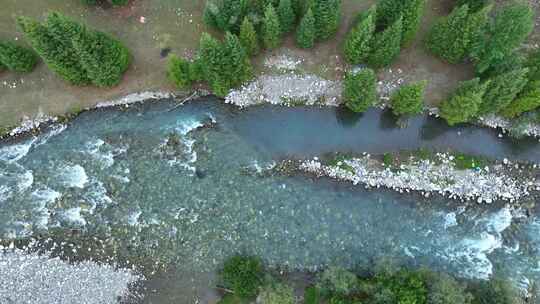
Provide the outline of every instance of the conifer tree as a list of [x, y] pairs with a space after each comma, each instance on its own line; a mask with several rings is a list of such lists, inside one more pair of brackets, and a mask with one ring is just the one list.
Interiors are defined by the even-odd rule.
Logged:
[[239, 32], [242, 21], [249, 11], [248, 1], [244, 0], [209, 0], [206, 4], [203, 14], [203, 21], [206, 25], [214, 27], [223, 31], [230, 31], [237, 34]]
[[281, 29], [279, 19], [275, 11], [274, 7], [270, 4], [268, 4], [265, 11], [263, 22], [263, 42], [265, 47], [269, 49], [273, 49], [278, 47], [280, 43]]
[[310, 7], [312, 8], [315, 20], [315, 26], [317, 34], [317, 38], [323, 40], [328, 38], [335, 34], [338, 30], [341, 16], [341, 0], [311, 0], [311, 4]]
[[491, 67], [502, 61], [514, 51], [528, 36], [532, 32], [534, 25], [533, 12], [528, 4], [513, 3], [506, 6], [502, 9], [498, 11], [492, 23], [488, 25], [484, 35], [482, 35], [481, 40], [475, 47], [471, 55], [476, 63], [476, 68], [479, 73], [482, 73]]
[[357, 25], [352, 28], [346, 38], [344, 46], [344, 54], [347, 61], [352, 64], [358, 64], [364, 61], [370, 53], [372, 40], [375, 30], [375, 10], [373, 7], [365, 14], [360, 19]]
[[402, 45], [405, 45], [411, 42], [414, 38], [418, 30], [424, 11], [426, 0], [383, 0], [378, 2], [377, 7], [377, 25], [381, 28], [386, 28], [390, 26], [401, 17], [403, 17], [403, 22]]
[[394, 114], [398, 116], [403, 115], [409, 115], [418, 114], [423, 111], [423, 102], [424, 92], [427, 82], [425, 81], [418, 82], [402, 86], [392, 95], [390, 101], [392, 106], [392, 110]]
[[375, 67], [382, 67], [391, 64], [394, 59], [399, 55], [401, 42], [402, 28], [402, 18], [399, 18], [395, 23], [386, 29], [382, 32], [378, 33], [374, 36], [373, 42], [371, 47], [372, 51], [368, 58], [369, 64]]
[[257, 34], [251, 21], [246, 17], [245, 17], [240, 30], [240, 35], [239, 37], [242, 44], [248, 55], [251, 56], [258, 54], [259, 50], [259, 44]]
[[174, 84], [180, 88], [186, 88], [190, 86], [192, 82], [190, 75], [190, 63], [186, 60], [173, 55], [169, 60], [167, 71], [167, 76]]
[[352, 111], [357, 112], [365, 112], [369, 107], [373, 106], [376, 100], [376, 76], [373, 70], [367, 68], [356, 72], [348, 72], [345, 76], [343, 92], [343, 96], [342, 96], [346, 106]]
[[468, 122], [477, 115], [479, 108], [482, 103], [482, 99], [490, 82], [488, 81], [481, 83], [479, 77], [471, 80], [462, 82], [459, 87], [448, 100], [441, 105], [440, 116], [446, 120], [450, 126], [459, 123]]
[[540, 80], [535, 80], [528, 83], [524, 90], [519, 94], [519, 96], [503, 109], [500, 113], [504, 116], [508, 118], [514, 118], [519, 116], [524, 113], [537, 109], [540, 105]]
[[282, 33], [287, 33], [294, 29], [294, 25], [296, 18], [296, 16], [294, 10], [292, 6], [291, 0], [280, 0], [278, 8], [278, 12], [280, 23], [280, 25]]
[[470, 12], [468, 5], [464, 5], [454, 9], [450, 15], [437, 22], [428, 35], [427, 46], [433, 53], [451, 63], [457, 63], [461, 61], [471, 52], [474, 42], [478, 39], [481, 32], [488, 20], [488, 15], [493, 6], [487, 6], [476, 12]]
[[297, 30], [296, 37], [296, 41], [298, 46], [302, 48], [311, 48], [314, 46], [314, 42], [316, 37], [315, 20], [311, 8], [308, 8], [307, 12], [303, 17], [301, 21]]
[[490, 79], [490, 83], [487, 87], [482, 103], [479, 108], [478, 114], [481, 115], [491, 113], [497, 113], [508, 106], [524, 88], [527, 83], [527, 77], [528, 69], [524, 68], [505, 73]]
[[483, 8], [489, 4], [490, 4], [491, 0], [458, 0], [456, 4], [456, 6], [461, 6], [467, 4], [471, 12], [476, 12]]
[[222, 69], [224, 65], [223, 59], [224, 55], [221, 44], [217, 40], [207, 33], [203, 33], [201, 36], [199, 50], [199, 56], [202, 63], [204, 78], [209, 84], [215, 94], [219, 96], [224, 96], [228, 93], [228, 89], [231, 87], [226, 79], [221, 77]]
[[8, 41], [2, 42], [0, 40], [0, 71], [2, 66], [12, 71], [21, 72], [29, 72], [33, 69], [37, 62], [37, 57], [32, 51], [28, 49]]
[[250, 60], [236, 35], [227, 32], [225, 36], [224, 47], [224, 54], [223, 59], [227, 61], [224, 67], [223, 77], [229, 79], [232, 87], [238, 86], [251, 77], [252, 73], [252, 69]]

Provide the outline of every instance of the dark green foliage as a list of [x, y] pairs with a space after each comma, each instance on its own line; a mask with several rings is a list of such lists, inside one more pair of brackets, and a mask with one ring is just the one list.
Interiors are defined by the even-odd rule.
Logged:
[[78, 55], [71, 42], [71, 34], [67, 31], [63, 32], [62, 30], [56, 31], [48, 24], [42, 24], [36, 21], [20, 16], [17, 20], [19, 27], [33, 48], [44, 61], [51, 70], [70, 83], [76, 85], [85, 85], [91, 82], [84, 69], [78, 59]]
[[276, 48], [279, 46], [281, 38], [281, 29], [279, 19], [275, 11], [274, 7], [270, 4], [266, 7], [263, 22], [263, 32], [262, 37], [265, 48], [272, 49]]
[[249, 56], [258, 54], [259, 50], [259, 44], [257, 34], [252, 23], [251, 23], [247, 17], [245, 17], [240, 30], [239, 38], [244, 48]]
[[354, 112], [364, 112], [376, 102], [376, 75], [372, 69], [364, 69], [355, 73], [353, 72], [348, 72], [345, 76], [343, 92], [343, 99], [347, 107]]
[[412, 271], [402, 270], [390, 277], [380, 277], [378, 278], [382, 285], [389, 289], [400, 304], [423, 304], [427, 303], [427, 298], [428, 292], [421, 273]]
[[247, 15], [249, 11], [248, 1], [244, 0], [208, 0], [203, 13], [203, 21], [206, 25], [214, 27], [223, 31], [230, 31], [235, 33], [239, 32], [242, 21]]
[[248, 56], [239, 39], [236, 35], [227, 32], [225, 36], [224, 45], [224, 57], [222, 58], [225, 64], [222, 67], [224, 75], [230, 82], [233, 87], [240, 85], [252, 76], [252, 67]]
[[510, 104], [523, 89], [527, 83], [527, 74], [528, 70], [526, 68], [508, 72], [495, 77], [491, 78], [478, 112], [479, 115], [490, 113], [497, 113]]
[[201, 36], [199, 50], [199, 57], [202, 63], [204, 77], [216, 95], [221, 96], [225, 96], [228, 92], [230, 86], [221, 75], [222, 69], [221, 69], [224, 53], [221, 45], [215, 38], [204, 32]]
[[287, 33], [293, 30], [296, 19], [296, 17], [295, 12], [292, 6], [291, 0], [280, 0], [279, 5], [277, 10], [279, 18], [280, 24], [280, 26], [282, 33]]
[[476, 12], [488, 5], [492, 3], [491, 2], [490, 0], [458, 0], [456, 4], [456, 7], [458, 7], [466, 4], [472, 12]]
[[402, 40], [401, 44], [405, 45], [411, 42], [415, 37], [419, 27], [424, 11], [426, 0], [382, 0], [377, 3], [377, 24], [379, 28], [386, 28], [392, 25], [401, 17], [403, 18]]
[[309, 286], [311, 287], [306, 288], [304, 294], [304, 303], [307, 304], [319, 304], [320, 302], [320, 291], [317, 287], [313, 286]]
[[480, 74], [482, 78], [486, 79], [487, 78], [492, 78], [505, 73], [520, 69], [525, 65], [526, 61], [524, 56], [519, 53], [515, 52], [504, 58], [501, 62], [499, 62], [492, 66], [487, 70]]
[[218, 303], [219, 304], [239, 304], [248, 303], [248, 301], [237, 296], [232, 294], [227, 294], [223, 296]]
[[130, 62], [130, 54], [126, 47], [116, 40], [101, 32], [84, 29], [81, 34], [73, 38], [73, 45], [79, 57], [79, 61], [86, 71], [88, 76], [96, 86], [105, 87], [115, 86], [121, 81], [123, 73], [127, 70]]
[[315, 41], [316, 35], [315, 20], [311, 8], [309, 8], [306, 13], [303, 17], [301, 21], [297, 30], [296, 37], [296, 41], [298, 46], [302, 48], [309, 48], [313, 47]]
[[473, 45], [479, 38], [481, 32], [488, 20], [488, 15], [493, 6], [487, 6], [477, 12], [471, 12], [466, 4], [454, 9], [450, 15], [439, 20], [431, 30], [426, 41], [428, 49], [432, 52], [450, 63], [456, 63], [460, 62], [471, 52]]
[[540, 49], [539, 49], [528, 55], [525, 65], [529, 70], [529, 72], [528, 76], [529, 80], [540, 80]]
[[368, 58], [368, 62], [371, 66], [378, 67], [383, 67], [391, 64], [394, 59], [399, 55], [400, 49], [402, 29], [402, 18], [399, 18], [396, 22], [382, 32], [375, 34], [371, 47], [372, 51]]
[[245, 298], [253, 297], [257, 295], [258, 288], [262, 285], [263, 271], [263, 267], [261, 262], [258, 258], [250, 257], [234, 256], [227, 260], [224, 265], [222, 276], [224, 283], [232, 289], [235, 295]]
[[481, 84], [479, 77], [471, 80], [462, 82], [460, 86], [449, 99], [442, 103], [440, 115], [447, 121], [450, 126], [459, 123], [467, 122], [477, 115], [479, 108], [482, 103], [482, 99], [490, 82], [488, 81]]
[[0, 65], [12, 71], [19, 72], [28, 72], [32, 71], [37, 62], [37, 57], [32, 51], [28, 49], [8, 41], [2, 42], [0, 40]]
[[316, 36], [319, 39], [323, 40], [329, 38], [336, 33], [339, 27], [340, 20], [341, 14], [341, 0], [311, 0], [311, 8], [312, 8], [315, 20]]
[[395, 115], [409, 115], [418, 114], [423, 111], [423, 103], [424, 91], [427, 84], [426, 81], [418, 82], [403, 86], [392, 95], [390, 101], [392, 106], [392, 110]]
[[531, 32], [534, 26], [533, 13], [532, 9], [526, 4], [514, 3], [506, 6], [497, 12], [493, 22], [488, 25], [486, 30], [478, 44], [475, 47], [471, 55], [476, 63], [476, 68], [478, 72], [482, 73], [494, 65], [502, 61], [514, 51], [527, 37]]
[[344, 296], [348, 295], [356, 291], [358, 280], [355, 274], [343, 268], [337, 267], [329, 267], [323, 272], [319, 275], [318, 280], [317, 287], [325, 294], [335, 294], [339, 295]]
[[358, 23], [351, 29], [346, 38], [344, 45], [344, 54], [347, 61], [352, 64], [358, 64], [364, 62], [370, 54], [372, 40], [375, 30], [375, 9], [373, 8], [361, 16]]
[[473, 290], [473, 294], [476, 299], [472, 302], [475, 304], [518, 304], [522, 303], [522, 302], [516, 289], [512, 287], [508, 281], [499, 278], [495, 278], [488, 281], [484, 281], [479, 283]]
[[536, 80], [534, 81], [530, 81], [516, 99], [511, 102], [508, 106], [501, 110], [501, 114], [508, 118], [514, 118], [526, 112], [534, 110], [540, 106], [540, 80]]
[[447, 274], [441, 273], [434, 273], [428, 272], [425, 280], [427, 284], [429, 293], [428, 294], [427, 304], [471, 304], [473, 297], [470, 293], [466, 291], [467, 286], [458, 282], [454, 278]]
[[103, 4], [101, 3], [107, 2], [115, 6], [121, 6], [125, 5], [129, 3], [129, 0], [82, 0], [83, 3], [87, 5], [94, 5]]
[[189, 64], [189, 77], [192, 82], [199, 82], [204, 80], [205, 79], [203, 62], [198, 58]]
[[456, 168], [461, 170], [470, 169], [481, 168], [486, 166], [490, 163], [489, 162], [488, 160], [482, 157], [479, 157], [462, 153], [453, 153], [454, 158], [453, 162], [454, 162]]
[[192, 80], [190, 76], [190, 63], [186, 60], [173, 55], [169, 60], [167, 71], [168, 78], [172, 81], [180, 88], [187, 88], [192, 84]]
[[294, 290], [288, 285], [283, 283], [271, 281], [261, 288], [261, 290], [257, 298], [257, 302], [261, 304], [295, 304]]
[[120, 6], [125, 5], [129, 3], [129, 0], [111, 0], [111, 3], [116, 6]]
[[43, 59], [50, 69], [72, 84], [82, 85], [92, 83], [98, 86], [113, 86], [120, 82], [122, 75], [129, 66], [130, 58], [129, 52], [120, 42], [101, 32], [95, 31], [59, 13], [54, 12], [49, 14], [44, 24], [22, 17], [18, 19], [18, 24], [32, 46]]
[[94, 5], [98, 4], [98, 0], [81, 0], [84, 4], [89, 5]]

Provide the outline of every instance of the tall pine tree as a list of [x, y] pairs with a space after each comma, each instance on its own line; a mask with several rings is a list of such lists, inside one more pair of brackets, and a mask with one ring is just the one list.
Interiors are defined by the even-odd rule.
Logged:
[[375, 72], [371, 69], [367, 68], [356, 72], [351, 71], [346, 73], [344, 82], [343, 95], [343, 99], [347, 108], [354, 112], [365, 112], [369, 107], [373, 106], [376, 100], [376, 77]]
[[253, 25], [249, 19], [245, 17], [240, 30], [240, 34], [239, 38], [248, 55], [250, 56], [258, 54], [259, 50], [259, 46], [258, 37]]
[[226, 64], [223, 59], [224, 55], [222, 45], [213, 37], [207, 33], [203, 33], [201, 36], [199, 48], [199, 56], [203, 70], [204, 77], [209, 84], [215, 94], [219, 96], [224, 96], [227, 94], [230, 87], [228, 80], [221, 76], [222, 75], [223, 67]]
[[278, 8], [278, 14], [280, 22], [280, 25], [282, 33], [287, 33], [293, 30], [296, 19], [295, 11], [294, 10], [292, 6], [291, 0], [280, 0]]
[[313, 48], [316, 36], [315, 21], [311, 8], [308, 8], [307, 12], [303, 17], [298, 27], [296, 35], [296, 41], [298, 46], [302, 48]]
[[338, 30], [341, 16], [341, 0], [310, 0], [315, 20], [315, 26], [317, 33], [317, 38], [323, 40], [328, 38], [335, 34]]
[[382, 67], [391, 64], [394, 59], [399, 55], [401, 42], [402, 28], [402, 18], [399, 18], [395, 23], [386, 29], [382, 32], [378, 33], [374, 36], [374, 40], [371, 47], [372, 51], [368, 58], [368, 63], [375, 67]]
[[371, 50], [371, 44], [376, 25], [375, 22], [375, 10], [373, 6], [368, 12], [364, 13], [357, 25], [355, 25], [347, 35], [344, 45], [344, 54], [347, 61], [352, 64], [358, 64], [363, 62], [368, 56]]
[[411, 42], [414, 38], [418, 30], [424, 11], [426, 0], [380, 0], [377, 5], [377, 25], [381, 28], [386, 28], [391, 25], [401, 17], [403, 17], [403, 22], [402, 45], [405, 45]]
[[271, 49], [277, 48], [280, 44], [281, 33], [281, 29], [279, 19], [275, 11], [274, 7], [270, 4], [268, 4], [265, 11], [263, 22], [263, 43], [266, 48]]
[[497, 113], [510, 104], [523, 89], [527, 83], [527, 77], [528, 69], [524, 68], [508, 72], [497, 76], [491, 79], [484, 96], [482, 103], [479, 108], [478, 114], [482, 115], [490, 113]]
[[461, 82], [460, 86], [447, 101], [443, 102], [440, 109], [440, 116], [446, 120], [450, 126], [460, 123], [468, 122], [477, 115], [483, 100], [482, 99], [490, 82], [488, 81], [481, 83], [479, 77], [462, 83]]
[[238, 86], [247, 80], [252, 77], [252, 70], [251, 63], [247, 54], [241, 44], [237, 36], [228, 32], [225, 34], [224, 47], [224, 52], [223, 59], [226, 63], [224, 67], [223, 77], [228, 78], [232, 87]]

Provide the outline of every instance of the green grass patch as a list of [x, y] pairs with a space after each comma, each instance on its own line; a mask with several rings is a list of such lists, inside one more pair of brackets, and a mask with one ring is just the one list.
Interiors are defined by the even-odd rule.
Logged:
[[457, 153], [453, 153], [454, 158], [454, 162], [456, 169], [464, 170], [467, 169], [483, 168], [489, 164], [489, 162], [487, 158], [460, 153], [459, 152]]

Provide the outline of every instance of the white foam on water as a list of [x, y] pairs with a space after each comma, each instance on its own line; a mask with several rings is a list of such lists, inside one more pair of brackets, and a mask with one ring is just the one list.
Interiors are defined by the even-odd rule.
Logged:
[[0, 161], [8, 163], [13, 163], [18, 161], [24, 157], [28, 154], [32, 146], [36, 140], [36, 137], [26, 141], [22, 143], [10, 145], [0, 148]]
[[113, 200], [107, 195], [107, 190], [102, 182], [98, 180], [92, 181], [92, 182], [84, 196], [87, 202], [91, 203], [91, 208], [87, 211], [92, 214], [97, 206], [101, 206], [106, 205], [113, 203]]
[[82, 209], [79, 207], [74, 207], [76, 208], [71, 208], [66, 210], [62, 212], [62, 219], [71, 224], [79, 226], [85, 226], [87, 222], [86, 221], [85, 219], [81, 214]]
[[32, 192], [33, 203], [39, 207], [37, 208], [45, 208], [48, 204], [52, 203], [61, 198], [62, 194], [61, 193], [49, 188], [44, 188], [46, 189], [38, 189]]
[[84, 188], [88, 181], [88, 177], [84, 168], [78, 164], [76, 165], [65, 165], [61, 170], [60, 168], [60, 173], [59, 178], [64, 185], [68, 187], [75, 188]]
[[56, 124], [58, 125], [53, 125], [49, 131], [40, 135], [36, 140], [35, 145], [33, 146], [38, 146], [42, 145], [46, 143], [52, 138], [58, 135], [67, 129], [67, 125], [61, 124]]
[[139, 224], [139, 219], [142, 214], [142, 211], [138, 210], [133, 212], [131, 212], [128, 216], [128, 220], [127, 218], [128, 225], [133, 226], [135, 226]]
[[452, 212], [451, 212], [444, 215], [444, 228], [447, 229], [458, 225], [456, 215], [456, 213]]
[[18, 176], [18, 181], [17, 186], [19, 193], [23, 192], [30, 188], [33, 184], [34, 183], [34, 179], [33, 172], [30, 170], [26, 170], [24, 173]]

